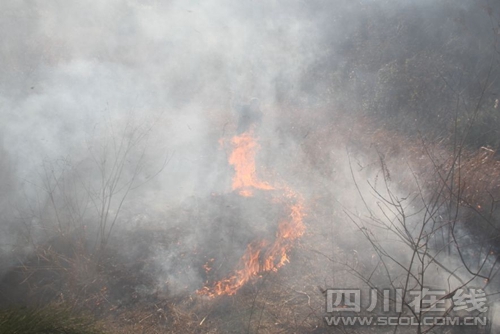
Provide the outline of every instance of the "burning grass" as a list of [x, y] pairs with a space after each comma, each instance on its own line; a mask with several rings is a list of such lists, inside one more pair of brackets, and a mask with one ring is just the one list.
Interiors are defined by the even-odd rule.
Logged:
[[[174, 208], [158, 221], [146, 218], [145, 226], [121, 233], [110, 246], [99, 266], [94, 266], [84, 253], [68, 253], [48, 244], [38, 250], [37, 255], [7, 275], [13, 282], [2, 290], [20, 286], [26, 287], [25, 300], [45, 294], [50, 299], [63, 300], [73, 306], [93, 311], [105, 322], [105, 329], [111, 332], [130, 333], [238, 333], [242, 332], [277, 333], [320, 333], [324, 328], [322, 321], [325, 300], [321, 288], [361, 284], [332, 263], [336, 261], [359, 270], [368, 270], [374, 257], [370, 252], [362, 252], [356, 235], [344, 230], [335, 211], [332, 191], [318, 183], [306, 185], [315, 190], [304, 199], [300, 192], [275, 180], [267, 182], [260, 179], [257, 166], [258, 142], [252, 131], [240, 134], [228, 141], [231, 152], [228, 161], [234, 168], [232, 187], [227, 193], [192, 199], [188, 205]], [[346, 134], [340, 132], [342, 123], [334, 127], [320, 129], [315, 133], [301, 135], [308, 168], [317, 168], [323, 177], [344, 187], [333, 168], [341, 154], [335, 155], [330, 152]], [[416, 163], [424, 174], [435, 169], [422, 148], [384, 131], [368, 132], [365, 127], [364, 134], [356, 138], [358, 147], [365, 150], [375, 140], [379, 157], [384, 155]], [[478, 201], [481, 189], [495, 189], [499, 171], [494, 155], [481, 152], [461, 161], [462, 178], [471, 201]], [[445, 169], [447, 156], [443, 155], [440, 167]], [[124, 244], [129, 256], [120, 256]], [[192, 276], [201, 277], [200, 281], [189, 281]], [[302, 164], [290, 168], [305, 169]], [[406, 150], [397, 147], [396, 142], [404, 146]]]
[[[289, 261], [287, 254], [293, 246], [293, 242], [302, 236], [305, 230], [303, 222], [304, 212], [304, 204], [300, 195], [286, 186], [273, 186], [266, 182], [259, 180], [256, 169], [256, 151], [259, 146], [252, 130], [234, 136], [231, 140], [231, 153], [228, 163], [234, 167], [232, 187], [233, 191], [244, 197], [253, 197], [255, 190], [268, 191], [273, 190], [271, 203], [280, 203], [286, 207], [288, 212], [288, 217], [280, 218], [274, 240], [267, 238], [254, 240], [249, 243], [244, 254], [239, 261], [238, 268], [230, 276], [198, 290], [199, 294], [213, 297], [223, 295], [233, 295], [247, 283], [258, 277], [260, 273], [272, 271], [276, 271]], [[208, 272], [212, 269], [207, 263], [204, 267]], [[208, 261], [213, 263], [213, 258]]]

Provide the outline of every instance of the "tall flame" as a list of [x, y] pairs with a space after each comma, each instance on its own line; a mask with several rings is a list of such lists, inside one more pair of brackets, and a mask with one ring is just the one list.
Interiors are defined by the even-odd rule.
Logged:
[[241, 196], [249, 197], [253, 195], [252, 188], [266, 190], [275, 189], [267, 183], [258, 180], [256, 174], [255, 157], [256, 149], [258, 149], [258, 145], [250, 132], [246, 132], [241, 135], [233, 137], [231, 143], [234, 148], [229, 158], [229, 163], [234, 166], [235, 174], [233, 178], [232, 189], [236, 191], [237, 189]]
[[232, 190], [245, 197], [253, 196], [253, 189], [268, 190], [274, 190], [274, 202], [280, 202], [286, 205], [289, 211], [288, 217], [279, 221], [278, 227], [274, 240], [255, 240], [249, 244], [238, 265], [239, 269], [235, 271], [228, 277], [217, 282], [210, 286], [206, 286], [198, 291], [199, 294], [213, 297], [221, 295], [233, 295], [245, 284], [263, 272], [276, 271], [289, 261], [287, 254], [293, 246], [293, 242], [304, 234], [305, 228], [303, 221], [303, 201], [301, 196], [286, 186], [274, 187], [268, 183], [259, 180], [256, 173], [255, 156], [258, 144], [251, 131], [248, 131], [232, 138], [231, 143], [233, 149], [228, 161], [234, 168], [235, 172], [232, 184]]

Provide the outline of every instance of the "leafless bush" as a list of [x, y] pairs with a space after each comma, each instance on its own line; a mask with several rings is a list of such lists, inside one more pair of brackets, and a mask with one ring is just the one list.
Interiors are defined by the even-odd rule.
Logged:
[[150, 138], [156, 121], [147, 123], [127, 122], [121, 131], [117, 131], [111, 123], [99, 132], [95, 129], [94, 133], [87, 139], [82, 153], [62, 158], [56, 161], [43, 161], [36, 180], [25, 180], [25, 206], [18, 208], [19, 219], [24, 226], [22, 237], [30, 245], [36, 259], [23, 264], [19, 269], [26, 277], [26, 281], [35, 280], [30, 286], [30, 290], [41, 289], [41, 284], [35, 278], [41, 271], [60, 278], [43, 287], [53, 291], [51, 295], [63, 295], [59, 285], [63, 284], [76, 295], [84, 293], [90, 284], [99, 280], [96, 274], [105, 254], [108, 243], [120, 221], [126, 221], [123, 209], [127, 202], [133, 200], [133, 191], [150, 181], [164, 169], [168, 162], [168, 154], [154, 167], [149, 164]]

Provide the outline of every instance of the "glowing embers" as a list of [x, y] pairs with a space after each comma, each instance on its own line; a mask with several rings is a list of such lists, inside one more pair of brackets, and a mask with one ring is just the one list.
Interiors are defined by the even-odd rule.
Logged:
[[[264, 238], [250, 242], [238, 264], [238, 269], [227, 277], [198, 290], [199, 294], [213, 297], [221, 295], [233, 295], [244, 285], [254, 278], [259, 277], [260, 273], [272, 271], [276, 271], [289, 261], [287, 254], [293, 246], [293, 242], [304, 234], [305, 228], [303, 221], [304, 213], [302, 197], [286, 186], [274, 187], [268, 183], [258, 180], [256, 171], [255, 156], [258, 144], [250, 131], [231, 138], [232, 152], [229, 158], [229, 162], [234, 168], [235, 173], [232, 184], [232, 190], [245, 197], [253, 197], [255, 189], [271, 191], [270, 201], [276, 205], [285, 206], [286, 216], [279, 221], [273, 241]], [[212, 260], [204, 266], [208, 276], [211, 269]]]

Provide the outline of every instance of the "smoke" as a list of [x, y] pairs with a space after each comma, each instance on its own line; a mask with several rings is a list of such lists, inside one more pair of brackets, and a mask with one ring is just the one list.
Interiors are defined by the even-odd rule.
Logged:
[[[61, 224], [86, 228], [91, 236], [103, 214], [95, 203], [101, 199], [99, 182], [113, 173], [114, 161], [122, 161], [117, 189], [123, 191], [132, 179], [134, 191], [127, 194], [124, 206], [120, 203], [122, 192], [111, 201], [110, 217], [118, 212], [116, 228], [124, 228], [146, 211], [151, 218], [161, 216], [165, 229], [184, 223], [164, 217], [194, 198], [208, 198], [209, 194], [227, 192], [231, 172], [226, 155], [217, 142], [220, 138], [242, 130], [265, 108], [265, 112], [272, 112], [279, 84], [292, 96], [297, 82], [313, 58], [319, 28], [307, 16], [300, 13], [300, 2], [283, 8], [277, 4], [241, 5], [229, 1], [197, 2], [146, 2], [112, 1], [100, 4], [89, 2], [74, 4], [53, 2], [32, 4], [6, 1], [2, 3], [2, 66], [1, 93], [2, 143], [2, 190], [5, 216], [6, 241], [28, 226], [32, 242], [22, 241], [29, 249], [51, 237], [46, 226], [59, 230]], [[195, 243], [207, 244], [201, 232], [215, 228], [210, 217], [182, 242], [190, 250]], [[138, 144], [125, 155], [121, 147], [136, 140]], [[273, 125], [272, 114], [262, 115], [263, 123]], [[170, 256], [165, 256], [164, 266], [171, 266], [173, 250], [169, 249]], [[6, 253], [24, 246], [4, 242], [9, 245]], [[237, 247], [243, 249], [249, 237], [243, 234], [243, 243]], [[216, 210], [225, 210], [217, 204]]]
[[[366, 180], [381, 180], [378, 152], [366, 142], [363, 127], [349, 122], [363, 115], [376, 116], [382, 124], [408, 105], [394, 102], [400, 97], [390, 84], [393, 67], [401, 57], [411, 60], [415, 54], [435, 47], [460, 28], [468, 33], [466, 39], [449, 44], [468, 56], [476, 46], [465, 47], [478, 33], [489, 29], [473, 5], [462, 0], [455, 9], [460, 18], [470, 12], [472, 19], [456, 22], [445, 14], [447, 1], [290, 1], [285, 4], [274, 1], [136, 1], [114, 0], [69, 2], [1, 1], [0, 6], [0, 120], [0, 243], [5, 259], [4, 271], [15, 262], [13, 253], [27, 254], [51, 238], [46, 226], [58, 229], [58, 222], [71, 222], [71, 228], [84, 228], [97, 236], [102, 212], [94, 202], [104, 198], [98, 193], [103, 176], [121, 170], [116, 180], [118, 195], [110, 200], [108, 229], [113, 225], [113, 245], [128, 259], [148, 258], [155, 265], [140, 270], [152, 276], [160, 291], [165, 283], [172, 293], [201, 288], [207, 279], [203, 265], [217, 257], [221, 277], [232, 270], [250, 242], [256, 238], [276, 234], [277, 217], [283, 214], [283, 208], [270, 204], [266, 198], [236, 199], [230, 191], [232, 168], [228, 163], [229, 149], [218, 142], [255, 127], [260, 149], [257, 153], [258, 173], [275, 184], [287, 184], [306, 198], [312, 230], [334, 230], [336, 247], [368, 253], [369, 244], [360, 244], [360, 231], [346, 220], [333, 222], [324, 217], [346, 211], [361, 217], [371, 210], [381, 217], [380, 201]], [[121, 244], [124, 237], [146, 230], [174, 233], [167, 241], [138, 242], [143, 246]], [[413, 188], [403, 181], [414, 179], [410, 169], [396, 169], [392, 176], [395, 197], [404, 198]], [[406, 245], [395, 244], [380, 231], [385, 247], [401, 261], [408, 261], [411, 254]], [[422, 220], [421, 206], [416, 205], [409, 225], [416, 229]], [[439, 19], [445, 17], [438, 33], [426, 30], [426, 25]], [[395, 26], [390, 32], [371, 29], [386, 20]], [[483, 58], [469, 56], [467, 69], [473, 72]], [[395, 154], [386, 160], [400, 164], [403, 154]], [[31, 242], [22, 237], [29, 226]], [[401, 65], [410, 73], [411, 61]], [[321, 210], [323, 216], [317, 218], [313, 210]], [[457, 262], [456, 253], [447, 260]], [[404, 124], [412, 128], [413, 120]], [[410, 161], [411, 168], [419, 163]]]
[[[312, 23], [291, 8], [284, 10], [276, 5], [241, 6], [228, 2], [139, 3], [112, 1], [99, 5], [90, 3], [70, 4], [45, 3], [26, 8], [19, 3], [4, 2], [2, 10], [6, 19], [2, 30], [5, 35], [2, 86], [2, 117], [4, 125], [4, 145], [21, 179], [34, 173], [33, 162], [42, 159], [54, 160], [79, 149], [98, 124], [113, 124], [118, 130], [126, 118], [148, 118], [161, 114], [165, 123], [156, 126], [157, 140], [163, 142], [175, 154], [168, 174], [181, 185], [203, 170], [196, 170], [210, 162], [211, 157], [203, 154], [209, 145], [204, 145], [217, 130], [216, 137], [222, 134], [224, 123], [235, 121], [235, 106], [247, 104], [253, 96], [266, 103], [274, 101], [276, 80], [297, 82], [313, 56], [314, 36], [318, 35]], [[194, 192], [191, 186], [186, 193]]]

